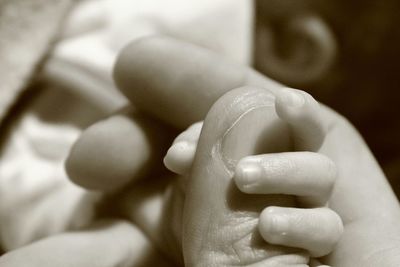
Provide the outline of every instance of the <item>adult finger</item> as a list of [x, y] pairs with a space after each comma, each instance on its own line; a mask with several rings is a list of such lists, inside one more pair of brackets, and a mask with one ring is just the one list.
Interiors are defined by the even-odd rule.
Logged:
[[269, 207], [261, 212], [259, 226], [260, 233], [267, 242], [274, 244], [302, 248], [310, 252], [310, 256], [320, 257], [330, 253], [340, 238], [343, 231], [343, 225], [339, 215], [330, 209], [326, 208], [305, 209], [293, 208]]
[[[165, 153], [172, 139], [172, 134], [170, 130], [161, 123], [145, 115], [130, 109], [126, 109], [105, 119], [94, 124], [84, 131], [72, 148], [65, 165], [67, 173], [72, 181], [81, 186], [92, 190], [111, 191], [122, 187], [133, 180], [137, 180], [153, 171], [157, 168], [155, 164], [161, 162], [162, 157]], [[158, 164], [159, 169], [162, 168], [162, 164]]]
[[310, 204], [319, 206], [324, 205], [329, 198], [336, 178], [336, 167], [332, 160], [322, 154], [311, 152], [283, 152], [244, 157], [236, 166], [234, 180], [239, 189], [244, 193], [257, 194], [285, 194], [298, 196]]
[[0, 267], [23, 267], [27, 266], [38, 267], [51, 267], [55, 266], [62, 267], [76, 266], [77, 267], [88, 267], [86, 266], [101, 267], [128, 266], [133, 267], [156, 266], [168, 267], [172, 266], [152, 245], [140, 231], [132, 225], [122, 221], [104, 221], [88, 229], [78, 232], [62, 234], [44, 239], [8, 253], [0, 258]]
[[234, 63], [206, 49], [191, 44], [165, 37], [148, 37], [132, 43], [121, 52], [117, 60], [114, 71], [114, 78], [119, 89], [139, 108], [181, 129], [185, 128], [193, 123], [203, 119], [213, 103], [221, 96], [229, 90], [246, 85], [251, 85], [263, 87], [271, 91], [275, 91], [282, 86], [277, 83], [259, 74], [245, 66]]

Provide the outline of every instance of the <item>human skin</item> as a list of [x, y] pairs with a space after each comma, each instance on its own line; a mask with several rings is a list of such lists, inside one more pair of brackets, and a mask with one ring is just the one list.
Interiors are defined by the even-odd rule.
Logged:
[[[245, 87], [230, 91], [215, 103], [207, 116], [209, 126], [201, 131], [202, 144], [198, 154], [194, 155], [202, 126], [199, 122], [186, 130], [175, 139], [164, 160], [167, 167], [180, 174], [188, 175], [188, 192], [185, 205], [189, 211], [185, 221], [193, 221], [201, 243], [208, 243], [205, 233], [215, 228], [216, 233], [224, 232], [229, 237], [218, 241], [228, 247], [233, 244], [238, 255], [230, 255], [231, 261], [238, 258], [243, 265], [247, 261], [259, 261], [259, 264], [268, 264], [263, 258], [268, 258], [268, 254], [262, 252], [262, 246], [258, 247], [246, 243], [246, 238], [257, 238], [256, 225], [264, 239], [269, 243], [303, 248], [309, 251], [311, 256], [318, 257], [329, 254], [339, 238], [342, 230], [341, 222], [336, 214], [323, 206], [329, 198], [336, 172], [334, 163], [324, 155], [310, 151], [317, 151], [325, 138], [326, 126], [319, 116], [319, 104], [307, 93], [293, 89], [280, 89], [275, 98], [263, 89]], [[296, 195], [296, 202], [292, 206], [310, 207], [303, 209], [268, 207], [275, 201], [293, 201], [282, 195]], [[272, 153], [243, 157], [247, 154], [257, 154], [264, 151], [272, 152], [278, 150], [290, 150], [295, 152]], [[214, 252], [215, 261], [226, 261], [227, 254]], [[308, 227], [291, 231], [290, 225], [300, 224], [307, 221]], [[209, 213], [213, 215], [208, 220], [200, 219]], [[194, 237], [193, 229], [188, 227], [189, 236]], [[238, 191], [232, 181], [236, 184], [241, 192], [254, 195], [244, 195]], [[201, 222], [205, 222], [204, 228], [209, 230], [201, 230]], [[185, 240], [190, 244], [194, 242], [190, 238]], [[200, 213], [201, 217], [196, 219], [196, 213]], [[252, 251], [250, 258], [246, 251]], [[323, 229], [327, 224], [332, 226]], [[260, 197], [260, 193], [268, 196]], [[259, 213], [263, 209], [258, 222]], [[205, 189], [202, 196], [201, 188]], [[195, 252], [195, 257], [201, 253]], [[319, 222], [313, 219], [318, 218]]]
[[[344, 218], [345, 226], [345, 236], [327, 260], [327, 262], [341, 266], [397, 266], [398, 249], [396, 237], [398, 233], [396, 222], [400, 221], [397, 201], [387, 183], [385, 178], [365, 144], [350, 124], [340, 116], [327, 108], [323, 108], [323, 115], [325, 119], [333, 123], [332, 132], [322, 148], [331, 154], [335, 161], [338, 159], [340, 177], [329, 205]], [[140, 56], [138, 61], [127, 61], [124, 69], [120, 65], [120, 75], [126, 79], [126, 85], [120, 84], [121, 89], [128, 95], [133, 91], [143, 88], [151, 89], [151, 95], [142, 94], [143, 106], [147, 107], [159, 103], [169, 106], [172, 112], [178, 114], [173, 122], [183, 128], [196, 121], [203, 119], [211, 104], [220, 96], [232, 88], [248, 84], [262, 87], [271, 92], [281, 87], [246, 67], [227, 62], [217, 56], [190, 45], [162, 38], [154, 38], [143, 41], [141, 45], [132, 48], [129, 52]], [[187, 96], [192, 89], [194, 99], [187, 105], [179, 106], [164, 95], [172, 93], [181, 96], [183, 90], [187, 90]], [[161, 108], [147, 111], [160, 118], [165, 117]], [[184, 112], [179, 112], [180, 107], [184, 110], [192, 110], [185, 119]], [[180, 79], [172, 79], [177, 77], [178, 70], [185, 70]], [[168, 47], [166, 56], [159, 48], [164, 46]], [[204, 76], [198, 77], [198, 68], [199, 64]], [[132, 235], [121, 235], [122, 241], [132, 237]], [[198, 109], [191, 109], [193, 103], [199, 103]], [[23, 256], [25, 251], [17, 251], [16, 255]], [[209, 94], [201, 96], [200, 91], [209, 92]], [[159, 74], [159, 78], [154, 79], [153, 73]], [[381, 214], [385, 215], [386, 220], [381, 220]], [[343, 145], [338, 147], [338, 139]], [[176, 65], [171, 69], [171, 62]], [[122, 259], [118, 262], [128, 262]], [[102, 244], [108, 243], [103, 239]], [[112, 238], [107, 241], [113, 243]]]

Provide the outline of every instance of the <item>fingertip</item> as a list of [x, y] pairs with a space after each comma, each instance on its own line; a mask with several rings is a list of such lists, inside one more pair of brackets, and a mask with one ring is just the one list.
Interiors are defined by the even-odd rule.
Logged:
[[241, 192], [245, 193], [254, 193], [254, 187], [257, 187], [259, 180], [263, 178], [263, 170], [262, 166], [254, 160], [253, 161], [251, 155], [250, 157], [246, 157], [240, 160], [236, 166], [235, 171], [233, 178], [235, 183]]
[[304, 116], [308, 116], [312, 115], [319, 110], [319, 104], [311, 95], [304, 91], [296, 89], [288, 88], [283, 88], [278, 90], [276, 94], [276, 109], [278, 116], [285, 120], [292, 121], [300, 118]]
[[174, 140], [173, 144], [174, 144], [181, 141], [197, 144], [199, 139], [203, 123], [202, 121], [194, 123], [185, 130], [178, 135]]
[[163, 160], [165, 167], [171, 171], [177, 174], [183, 175], [188, 173], [193, 161], [196, 149], [195, 144], [185, 141], [179, 141], [171, 146], [167, 152], [167, 153]]
[[261, 212], [260, 216], [259, 231], [264, 240], [273, 244], [282, 244], [284, 239], [285, 239], [290, 226], [289, 221], [285, 214], [280, 207], [271, 206], [266, 208]]
[[[186, 112], [182, 112], [186, 104], [187, 94], [184, 92], [190, 91], [188, 86], [183, 86], [175, 85], [176, 80], [180, 81], [182, 79], [177, 79], [189, 66], [174, 66], [187, 63], [181, 62], [182, 54], [186, 50], [188, 45], [185, 43], [166, 36], [156, 35], [146, 36], [131, 42], [122, 49], [119, 53], [113, 68], [113, 78], [118, 88], [129, 100], [135, 107], [139, 109], [155, 116], [168, 124], [176, 126], [181, 129], [183, 119], [185, 127], [198, 120], [186, 119], [198, 111], [195, 109], [186, 109]], [[202, 100], [196, 103], [202, 106]]]
[[295, 149], [302, 150], [315, 151], [320, 147], [325, 137], [327, 129], [327, 123], [323, 120], [319, 103], [309, 94], [300, 90], [288, 88], [283, 88], [276, 93], [275, 106], [276, 112], [281, 119], [290, 125], [294, 133]]
[[[132, 161], [132, 157], [124, 157], [120, 156], [117, 150], [120, 140], [116, 140], [111, 137], [109, 131], [114, 121], [107, 120], [98, 122], [86, 129], [72, 147], [65, 163], [65, 169], [70, 180], [74, 183], [84, 188], [91, 190], [111, 190], [125, 183], [130, 179], [126, 173], [133, 173], [132, 166], [137, 165]], [[121, 152], [126, 156], [128, 154]]]
[[202, 121], [193, 124], [184, 131], [177, 136], [174, 141], [172, 145], [168, 150], [163, 160], [165, 167], [171, 171], [177, 174], [182, 175], [187, 174], [193, 162], [199, 138], [203, 123]]
[[311, 258], [309, 263], [310, 267], [331, 267], [331, 266], [323, 264], [318, 260], [314, 258]]
[[279, 105], [283, 108], [287, 107], [288, 108], [302, 108], [305, 103], [305, 99], [303, 95], [297, 90], [288, 88], [283, 88], [277, 92], [276, 96], [276, 100]]
[[133, 180], [141, 177], [150, 170], [150, 165], [162, 158], [162, 152], [165, 148], [168, 138], [159, 125], [154, 124], [150, 119], [142, 116], [129, 114], [118, 114], [101, 121], [97, 122], [84, 131], [81, 136], [72, 147], [68, 158], [65, 163], [65, 169], [71, 181], [78, 185], [90, 190], [112, 191], [123, 186]]
[[95, 156], [90, 155], [92, 145], [91, 143], [93, 140], [93, 128], [90, 128], [96, 126], [92, 126], [83, 132], [76, 142], [74, 143], [64, 164], [65, 170], [70, 181], [78, 185], [87, 189], [95, 189], [98, 182], [98, 180], [91, 179], [94, 175], [90, 174], [90, 166], [94, 157]]
[[328, 208], [303, 209], [295, 208], [269, 207], [261, 211], [259, 223], [259, 231], [264, 240], [272, 244], [295, 247], [309, 251], [311, 256], [316, 257], [321, 257], [330, 253], [339, 240], [343, 232], [343, 224], [338, 214]]

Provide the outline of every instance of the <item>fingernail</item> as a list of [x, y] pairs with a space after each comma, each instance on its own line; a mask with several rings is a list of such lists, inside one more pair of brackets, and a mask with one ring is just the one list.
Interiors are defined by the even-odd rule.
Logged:
[[289, 230], [289, 221], [286, 215], [275, 212], [266, 212], [269, 214], [265, 215], [264, 214], [263, 225], [264, 223], [263, 228], [269, 235], [280, 236], [284, 236], [286, 235], [288, 230]]
[[279, 94], [280, 100], [285, 104], [290, 107], [297, 108], [303, 106], [305, 102], [304, 96], [300, 94], [302, 93], [297, 92], [293, 89], [285, 89], [287, 88], [279, 90]]
[[263, 169], [262, 168], [258, 163], [254, 162], [249, 162], [243, 161], [245, 162], [239, 162], [236, 169], [235, 176], [236, 182], [242, 186], [244, 188], [250, 187], [253, 186], [258, 183], [262, 176]]
[[279, 215], [276, 215], [272, 216], [268, 223], [269, 223], [268, 229], [269, 227], [269, 232], [272, 233], [281, 235], [285, 235], [287, 232], [289, 225], [288, 221], [286, 217], [287, 216]]

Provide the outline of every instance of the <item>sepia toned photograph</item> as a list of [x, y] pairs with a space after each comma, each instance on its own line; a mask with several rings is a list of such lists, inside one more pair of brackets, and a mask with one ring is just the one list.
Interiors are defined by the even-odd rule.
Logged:
[[400, 267], [400, 47], [400, 2], [396, 0], [367, 1], [339, 0], [0, 0], [0, 267]]

